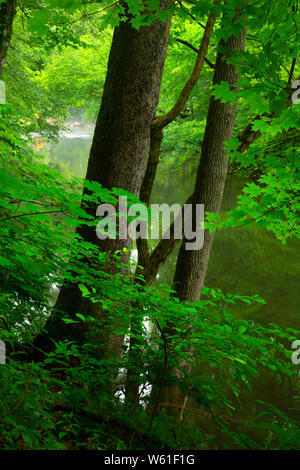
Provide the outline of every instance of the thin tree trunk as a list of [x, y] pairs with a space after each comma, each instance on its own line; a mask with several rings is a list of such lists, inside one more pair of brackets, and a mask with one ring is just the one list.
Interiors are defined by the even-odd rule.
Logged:
[[0, 4], [0, 77], [2, 76], [7, 54], [11, 39], [13, 30], [13, 23], [14, 17], [16, 13], [16, 0], [6, 0]]
[[[204, 211], [209, 212], [219, 213], [221, 205], [228, 167], [228, 153], [224, 146], [224, 141], [229, 141], [232, 137], [236, 113], [236, 106], [229, 103], [224, 103], [212, 96], [210, 100], [206, 125], [201, 154], [193, 196], [192, 205], [204, 204]], [[179, 252], [173, 284], [176, 291], [176, 295], [182, 300], [194, 301], [199, 299], [203, 285], [213, 239], [213, 234], [205, 230], [203, 247], [199, 250], [186, 250], [184, 239]], [[223, 81], [227, 82], [230, 88], [234, 88], [238, 78], [235, 65], [229, 64], [222, 60], [224, 54], [218, 53], [213, 80], [213, 84], [219, 84]], [[237, 36], [231, 36], [226, 43], [229, 52], [234, 51], [244, 50], [245, 44], [246, 31], [244, 30]], [[224, 45], [223, 40], [220, 45]]]
[[[228, 102], [224, 103], [212, 96], [210, 100], [206, 125], [201, 154], [193, 196], [192, 203], [195, 210], [196, 204], [204, 204], [204, 211], [219, 213], [228, 169], [228, 155], [223, 143], [231, 139], [233, 132], [236, 113], [236, 105], [232, 106]], [[194, 301], [199, 300], [205, 277], [213, 240], [213, 234], [205, 229], [204, 236], [204, 243], [201, 250], [185, 250], [186, 239], [181, 245], [178, 256], [173, 284], [176, 295], [181, 301]], [[213, 79], [213, 84], [219, 84], [223, 81], [228, 83], [231, 89], [235, 87], [238, 79], [235, 65], [225, 63], [223, 53], [218, 52]], [[184, 407], [187, 397], [178, 387], [167, 387], [164, 396], [164, 402], [172, 404], [176, 403], [183, 406], [180, 412], [180, 418], [182, 418]], [[246, 29], [237, 36], [232, 36], [225, 42], [221, 41], [220, 46], [226, 46], [229, 54], [234, 51], [241, 51], [245, 50]], [[173, 371], [180, 379], [183, 367], [189, 373], [191, 368], [190, 362], [180, 363], [180, 367]], [[172, 325], [168, 326], [167, 333], [171, 338], [173, 334]], [[194, 354], [191, 349], [190, 354]]]

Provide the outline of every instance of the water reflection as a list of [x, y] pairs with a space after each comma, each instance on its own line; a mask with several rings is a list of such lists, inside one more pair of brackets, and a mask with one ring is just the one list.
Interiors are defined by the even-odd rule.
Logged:
[[[227, 308], [238, 317], [255, 321], [265, 326], [273, 322], [282, 327], [300, 329], [300, 317], [298, 312], [300, 296], [299, 285], [299, 269], [300, 265], [299, 242], [295, 240], [288, 241], [286, 245], [282, 245], [273, 234], [253, 226], [241, 229], [232, 229], [216, 233], [205, 283], [209, 287], [216, 287], [233, 294], [248, 295], [257, 294], [265, 300], [267, 304], [233, 305]], [[43, 151], [51, 162], [67, 174], [84, 177], [91, 143], [91, 130], [76, 131], [64, 133], [58, 143], [49, 144]], [[286, 410], [293, 405], [294, 385], [287, 376], [283, 383], [276, 382], [274, 378], [265, 372], [255, 382], [252, 390], [244, 389], [237, 400], [238, 416], [242, 419], [248, 419], [257, 413], [256, 399], [273, 403], [276, 407]], [[168, 164], [168, 156], [164, 152], [154, 187], [151, 203], [184, 203], [191, 192], [194, 184], [196, 161], [177, 171], [170, 171]], [[227, 182], [222, 207], [222, 211], [234, 207], [237, 197], [244, 183], [237, 178], [229, 178]], [[175, 268], [176, 251], [166, 263], [159, 275], [159, 282], [171, 284]], [[192, 412], [190, 418], [207, 427], [207, 420]]]

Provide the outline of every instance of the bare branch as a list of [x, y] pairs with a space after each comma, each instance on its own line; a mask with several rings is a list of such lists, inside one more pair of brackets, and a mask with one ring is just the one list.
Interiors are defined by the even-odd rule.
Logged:
[[[199, 50], [197, 48], [187, 41], [183, 40], [179, 38], [176, 38], [176, 42], [180, 43], [184, 45], [185, 45], [198, 54], [199, 52]], [[214, 69], [215, 67], [213, 63], [208, 59], [205, 56], [205, 61], [210, 67], [210, 68]]]

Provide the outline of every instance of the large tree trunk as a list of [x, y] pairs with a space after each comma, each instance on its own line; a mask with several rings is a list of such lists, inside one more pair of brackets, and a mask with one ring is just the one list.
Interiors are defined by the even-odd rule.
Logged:
[[[86, 179], [101, 183], [103, 187], [110, 189], [114, 187], [120, 188], [139, 196], [142, 183], [147, 164], [150, 142], [150, 128], [156, 112], [168, 40], [170, 24], [170, 20], [163, 22], [157, 21], [150, 26], [141, 27], [137, 32], [129, 22], [123, 22], [115, 29], [108, 63], [107, 74], [88, 164]], [[77, 285], [62, 286], [56, 306], [56, 312], [63, 311], [72, 315], [79, 313], [99, 316], [103, 315], [98, 304], [82, 297]], [[98, 246], [101, 251], [112, 252], [131, 247], [131, 240], [108, 239], [99, 241], [94, 227], [83, 226], [77, 231], [85, 240]], [[84, 332], [75, 326], [67, 329], [54, 314], [47, 324], [47, 330], [58, 339], [71, 334], [74, 339], [80, 339]], [[116, 355], [120, 353], [124, 336], [113, 335], [110, 339], [98, 338], [99, 342], [105, 341], [104, 350], [109, 347]], [[161, 8], [165, 9], [170, 4], [170, 0], [161, 0]], [[89, 212], [95, 217], [95, 207], [90, 207]], [[113, 273], [115, 268], [107, 266], [108, 272]]]
[[16, 11], [16, 0], [6, 0], [0, 4], [0, 78], [2, 75], [6, 59], [7, 53], [9, 47], [13, 29], [13, 22]]
[[[224, 103], [212, 96], [210, 100], [206, 125], [197, 175], [192, 201], [194, 209], [197, 204], [204, 204], [204, 211], [219, 213], [228, 169], [228, 156], [223, 143], [231, 139], [233, 132], [236, 113], [236, 105], [232, 106], [228, 103]], [[204, 236], [204, 243], [202, 249], [189, 251], [185, 249], [186, 240], [184, 239], [179, 251], [174, 278], [173, 287], [176, 291], [176, 296], [182, 301], [194, 301], [199, 300], [205, 277], [213, 240], [213, 234], [205, 229]], [[238, 79], [235, 65], [226, 63], [223, 59], [225, 55], [218, 52], [213, 79], [213, 84], [219, 84], [223, 81], [227, 82], [230, 88], [235, 87]], [[167, 387], [164, 396], [165, 403], [182, 405], [180, 415], [181, 419], [187, 396], [177, 387]], [[246, 29], [237, 36], [231, 36], [225, 43], [221, 41], [220, 46], [226, 46], [229, 54], [233, 51], [241, 51], [245, 49]], [[190, 373], [190, 362], [180, 363], [180, 368], [173, 371], [180, 379], [181, 373], [180, 369], [184, 368]], [[166, 331], [172, 338], [173, 330], [172, 325]], [[175, 408], [169, 408], [172, 413]], [[188, 352], [193, 355], [193, 350]]]

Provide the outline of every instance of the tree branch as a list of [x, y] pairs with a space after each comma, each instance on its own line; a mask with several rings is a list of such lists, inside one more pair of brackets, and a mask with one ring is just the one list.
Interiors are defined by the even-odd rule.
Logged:
[[[163, 138], [163, 129], [181, 113], [192, 90], [197, 82], [203, 66], [209, 43], [213, 30], [216, 17], [211, 13], [208, 18], [203, 36], [201, 42], [200, 48], [197, 52], [197, 58], [191, 75], [187, 81], [177, 101], [170, 111], [164, 115], [157, 118], [152, 122], [150, 133], [150, 148], [147, 166], [140, 193], [140, 200], [149, 206], [154, 181], [157, 170], [161, 145]], [[137, 241], [138, 256], [139, 260], [138, 264], [144, 267], [147, 272], [151, 265], [149, 257], [149, 250], [147, 240]], [[171, 251], [175, 248], [171, 246], [167, 248], [167, 252]], [[160, 259], [156, 259], [157, 266], [161, 265]], [[152, 260], [152, 264], [156, 253], [154, 249]], [[163, 263], [167, 259], [163, 256]], [[153, 279], [149, 271], [149, 278]], [[138, 267], [137, 272], [141, 271]], [[178, 240], [175, 241], [177, 245]]]
[[214, 26], [216, 19], [215, 14], [211, 13], [208, 18], [203, 36], [201, 42], [196, 61], [194, 68], [190, 77], [186, 83], [177, 101], [173, 107], [169, 112], [162, 116], [157, 117], [154, 121], [153, 125], [161, 129], [165, 127], [177, 117], [183, 109], [190, 94], [192, 90], [197, 82], [201, 72]]
[[[199, 52], [199, 50], [197, 48], [187, 41], [183, 40], [179, 38], [176, 38], [176, 42], [180, 43], [184, 45], [185, 45], [198, 54]], [[210, 67], [210, 68], [214, 69], [215, 68], [214, 64], [205, 57], [205, 61]]]
[[199, 51], [197, 51], [197, 58], [191, 75], [187, 81], [177, 101], [170, 111], [164, 115], [156, 118], [152, 123], [150, 137], [150, 146], [148, 162], [140, 193], [140, 200], [148, 205], [150, 201], [150, 198], [159, 160], [159, 156], [161, 144], [163, 137], [163, 128], [165, 127], [179, 115], [183, 109], [190, 94], [198, 79], [202, 69], [215, 21], [215, 15], [211, 14], [208, 18], [204, 34], [201, 43]]
[[191, 18], [192, 19], [204, 29], [205, 29], [205, 26], [201, 23], [198, 21], [196, 17], [192, 15], [188, 9], [184, 7], [181, 1], [182, 0], [177, 0], [179, 4], [183, 11], [188, 14]]

